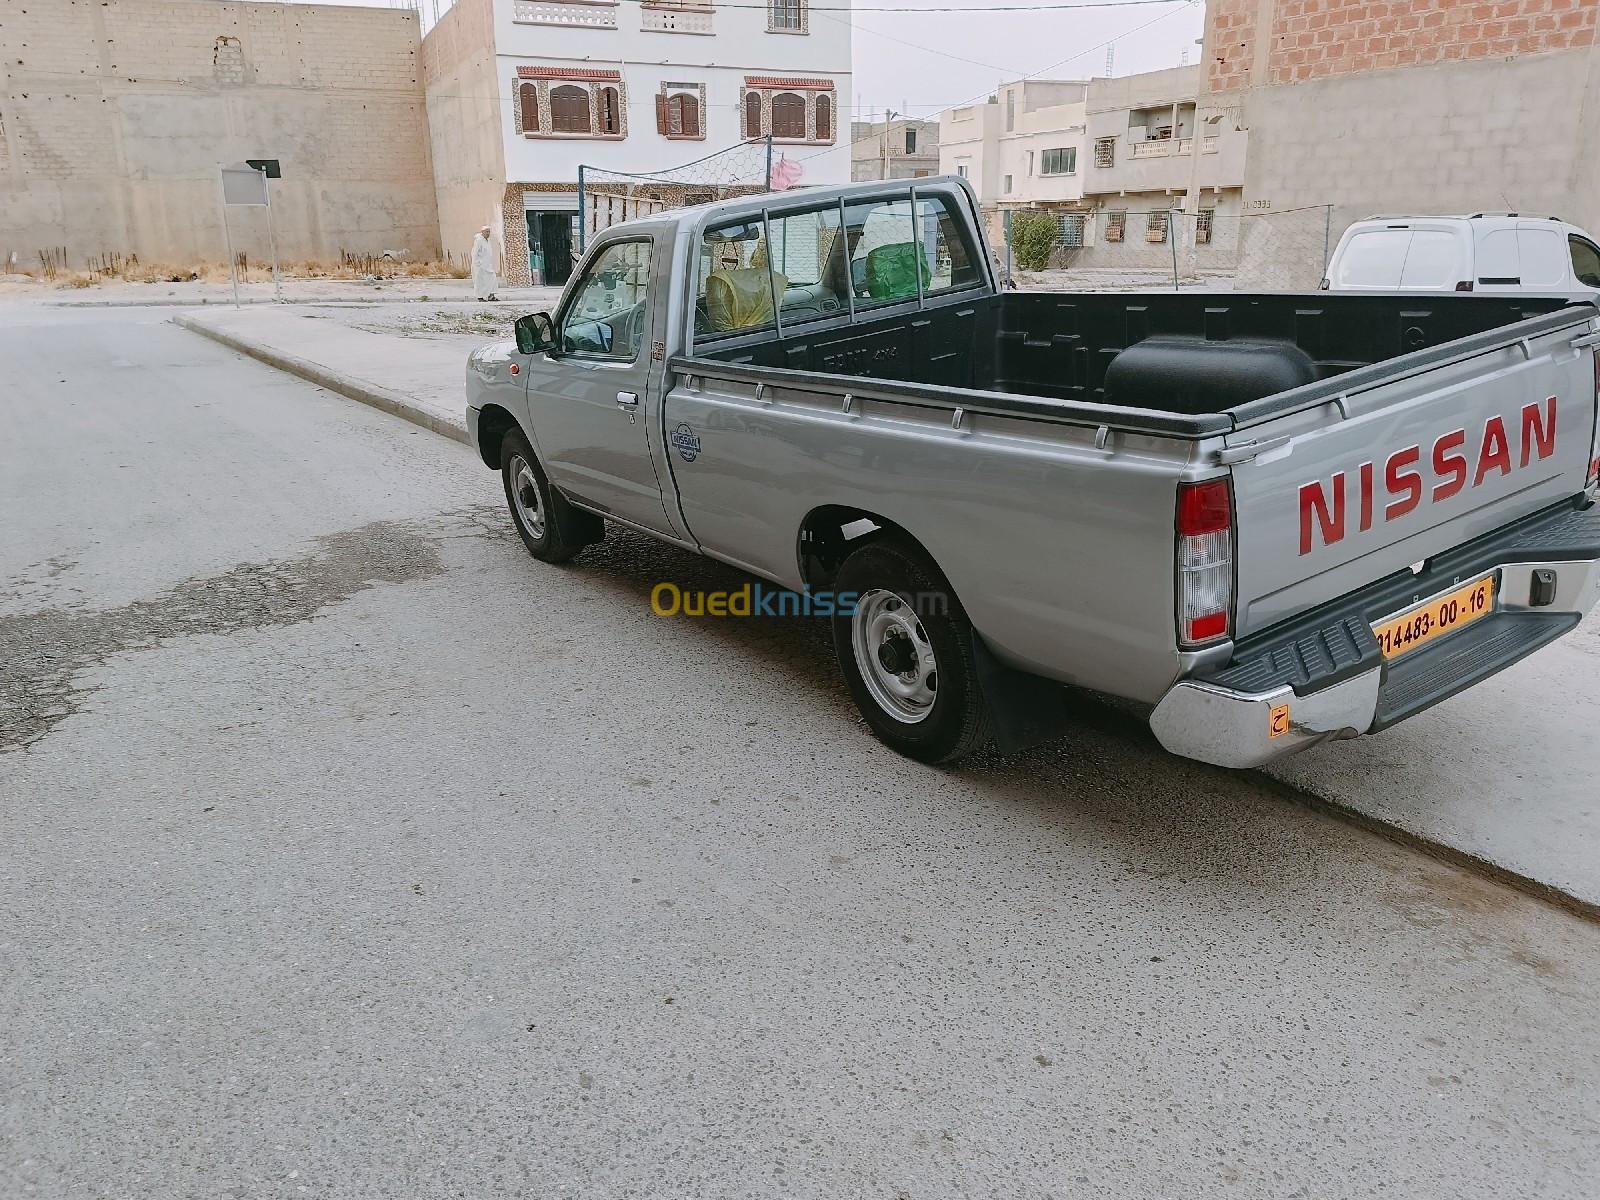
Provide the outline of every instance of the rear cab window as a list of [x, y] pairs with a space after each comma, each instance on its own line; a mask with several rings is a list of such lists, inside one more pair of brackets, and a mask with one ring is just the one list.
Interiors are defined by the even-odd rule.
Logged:
[[920, 193], [907, 191], [838, 201], [831, 204], [732, 219], [707, 227], [699, 241], [694, 300], [694, 337], [697, 344], [764, 332], [984, 285], [986, 280], [971, 234], [953, 196], [937, 190]]

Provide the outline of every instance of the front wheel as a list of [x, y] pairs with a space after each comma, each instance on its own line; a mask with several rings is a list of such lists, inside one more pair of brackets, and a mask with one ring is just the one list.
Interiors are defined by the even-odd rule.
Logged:
[[561, 522], [555, 518], [553, 491], [534, 453], [520, 430], [510, 430], [503, 437], [501, 451], [503, 482], [508, 505], [516, 528], [530, 554], [543, 562], [558, 563], [569, 560], [583, 548], [582, 544], [569, 544], [563, 536]]
[[856, 593], [853, 611], [833, 617], [836, 657], [853, 698], [875, 736], [897, 751], [925, 763], [947, 763], [963, 756], [989, 740], [989, 723], [976, 673], [972, 626], [951, 589], [930, 559], [913, 543], [890, 535], [874, 540], [846, 557], [834, 582], [835, 594]]

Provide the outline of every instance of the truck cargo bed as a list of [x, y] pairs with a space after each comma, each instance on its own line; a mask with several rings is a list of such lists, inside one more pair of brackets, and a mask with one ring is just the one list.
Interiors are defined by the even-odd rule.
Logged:
[[[699, 350], [696, 358], [740, 364], [1192, 416], [1223, 413], [1303, 385], [1328, 380], [1406, 355], [1450, 345], [1561, 309], [1571, 302], [1562, 297], [1181, 293], [1005, 293], [843, 322], [814, 323]], [[1216, 422], [1203, 422], [1196, 434], [1215, 432]], [[1141, 363], [1123, 353], [1137, 345]]]

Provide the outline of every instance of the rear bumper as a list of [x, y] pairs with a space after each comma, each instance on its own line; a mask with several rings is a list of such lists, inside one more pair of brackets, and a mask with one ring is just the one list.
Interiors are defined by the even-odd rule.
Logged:
[[[1151, 713], [1150, 724], [1158, 739], [1172, 753], [1227, 767], [1254, 767], [1333, 738], [1354, 737], [1391, 726], [1492, 675], [1570, 631], [1600, 600], [1600, 505], [1581, 510], [1566, 508], [1541, 514], [1437, 557], [1418, 576], [1406, 571], [1237, 644], [1229, 661], [1174, 685]], [[1370, 629], [1372, 622], [1491, 570], [1498, 576], [1496, 611], [1402, 658], [1385, 662]], [[1534, 607], [1534, 576], [1539, 571], [1553, 572], [1556, 583], [1551, 601]]]

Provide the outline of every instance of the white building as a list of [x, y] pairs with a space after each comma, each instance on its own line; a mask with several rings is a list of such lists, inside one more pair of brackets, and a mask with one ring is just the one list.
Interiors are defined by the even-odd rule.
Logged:
[[1003, 85], [987, 103], [942, 113], [941, 171], [965, 174], [976, 188], [997, 244], [1003, 237], [1002, 213], [1008, 210], [1054, 211], [1061, 220], [1061, 261], [1081, 266], [1147, 267], [1171, 258], [1170, 236], [1180, 240], [1192, 267], [1231, 267], [1239, 238], [1247, 136], [1234, 121], [1210, 117], [1195, 128], [1200, 67], [1184, 67], [1123, 77], [1073, 81], [1025, 80]]
[[765, 185], [768, 135], [779, 179], [789, 186], [848, 182], [851, 158], [839, 125], [851, 109], [851, 47], [849, 22], [810, 12], [810, 0], [770, 0], [763, 6], [720, 8], [701, 0], [458, 0], [423, 41], [423, 65], [444, 249], [459, 257], [486, 221], [501, 234], [509, 283], [561, 283], [570, 271], [579, 236], [578, 166], [588, 167], [585, 224], [590, 231], [624, 215]]
[[940, 165], [940, 128], [937, 120], [927, 119], [897, 118], [891, 114], [884, 121], [854, 121], [851, 127], [851, 177], [853, 181], [923, 178], [938, 173]]
[[1082, 207], [1082, 161], [1088, 82], [1029, 79], [1003, 85], [986, 104], [955, 109], [941, 114], [941, 172], [962, 174], [973, 181], [996, 241], [1003, 235], [1000, 214], [1009, 209], [1075, 210]]
[[[1217, 117], [1197, 122], [1197, 98], [1202, 68], [1189, 66], [1091, 82], [1089, 93], [1087, 125], [1088, 161], [1083, 193], [1100, 214], [1084, 245], [1101, 247], [1100, 255], [1084, 254], [1083, 264], [1106, 259], [1132, 260], [1135, 250], [1147, 257], [1160, 258], [1170, 232], [1184, 250], [1194, 250], [1196, 266], [1231, 267], [1237, 258], [1243, 208], [1242, 197], [1248, 136], [1234, 120]], [[1107, 252], [1118, 242], [1124, 247], [1114, 255]], [[1168, 216], [1181, 209], [1183, 217]]]

